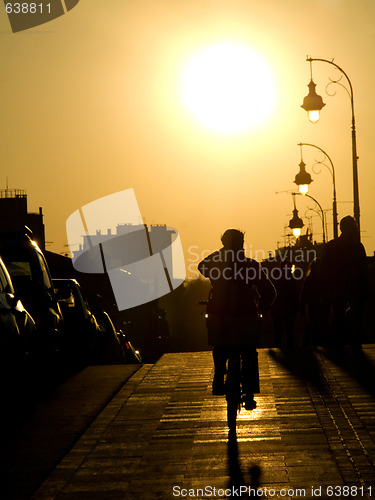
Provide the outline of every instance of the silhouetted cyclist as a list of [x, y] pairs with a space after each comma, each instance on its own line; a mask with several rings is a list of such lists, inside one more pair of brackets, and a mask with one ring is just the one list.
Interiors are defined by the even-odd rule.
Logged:
[[221, 237], [223, 247], [219, 250], [214, 252], [199, 263], [198, 268], [202, 275], [210, 279], [212, 287], [210, 298], [207, 308], [208, 317], [207, 321], [208, 337], [209, 344], [213, 346], [213, 355], [215, 371], [212, 387], [213, 394], [224, 394], [224, 378], [227, 358], [231, 347], [240, 347], [243, 367], [243, 391], [245, 395], [245, 409], [255, 409], [254, 393], [259, 393], [259, 376], [257, 346], [260, 334], [260, 312], [265, 311], [272, 303], [276, 295], [275, 289], [258, 262], [245, 256], [244, 247], [244, 233], [235, 229], [227, 229]]

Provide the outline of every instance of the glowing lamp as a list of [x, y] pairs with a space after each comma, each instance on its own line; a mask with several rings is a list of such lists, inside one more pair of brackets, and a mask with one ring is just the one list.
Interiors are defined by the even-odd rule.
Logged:
[[292, 231], [293, 235], [297, 238], [301, 235], [301, 230], [304, 225], [303, 221], [302, 220], [298, 215], [298, 211], [295, 207], [293, 211], [293, 216], [291, 220], [289, 222], [289, 227]]
[[309, 185], [312, 181], [311, 175], [307, 172], [305, 168], [306, 166], [302, 159], [299, 165], [300, 171], [296, 174], [295, 178], [294, 183], [298, 185], [299, 189], [299, 192], [303, 195], [307, 194], [309, 186]]
[[315, 90], [316, 85], [312, 79], [308, 85], [309, 91], [308, 95], [304, 98], [303, 103], [301, 106], [308, 114], [308, 118], [310, 122], [315, 123], [319, 120], [320, 116], [320, 111], [325, 105], [321, 96], [318, 95]]

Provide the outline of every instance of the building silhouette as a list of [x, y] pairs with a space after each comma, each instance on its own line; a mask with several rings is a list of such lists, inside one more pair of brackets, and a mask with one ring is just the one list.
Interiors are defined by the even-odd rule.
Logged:
[[0, 189], [0, 232], [6, 232], [25, 231], [25, 225], [33, 232], [33, 238], [37, 243], [43, 252], [45, 249], [45, 227], [43, 221], [42, 207], [39, 207], [39, 213], [29, 213], [27, 209], [27, 197], [26, 190], [18, 189]]

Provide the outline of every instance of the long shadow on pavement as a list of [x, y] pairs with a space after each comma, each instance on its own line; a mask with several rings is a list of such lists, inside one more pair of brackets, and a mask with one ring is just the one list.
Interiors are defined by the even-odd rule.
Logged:
[[[318, 361], [312, 349], [307, 347], [299, 350], [289, 351], [282, 351], [278, 349], [269, 349], [269, 353], [272, 358], [292, 374], [302, 380], [312, 384], [323, 394], [327, 392], [327, 384], [324, 378]], [[239, 488], [245, 484], [250, 487], [247, 493], [247, 497], [257, 496], [256, 492], [259, 487], [260, 482], [261, 470], [259, 466], [255, 464], [250, 466], [247, 471], [250, 476], [250, 481], [245, 478], [241, 464], [237, 441], [235, 437], [229, 437], [228, 442], [228, 468], [230, 479], [229, 488]]]
[[323, 355], [337, 366], [345, 371], [362, 386], [363, 389], [371, 395], [375, 397], [375, 387], [374, 383], [375, 377], [375, 358], [368, 355], [365, 350], [358, 353], [352, 352], [348, 348], [340, 358], [331, 355], [329, 351], [321, 351], [322, 356]]
[[302, 348], [289, 351], [282, 351], [278, 349], [269, 349], [269, 353], [272, 358], [285, 368], [292, 374], [296, 376], [300, 379], [310, 383], [313, 385], [323, 394], [327, 392], [327, 385], [324, 378], [318, 361], [314, 353], [313, 348], [309, 347], [302, 347]]
[[259, 482], [261, 474], [261, 470], [259, 466], [255, 465], [250, 466], [248, 470], [250, 477], [250, 481], [244, 478], [244, 475], [242, 471], [238, 448], [237, 438], [229, 435], [227, 448], [228, 458], [228, 467], [230, 479], [229, 488], [240, 491], [240, 488], [246, 486], [247, 490], [245, 495], [241, 494], [241, 498], [252, 497], [257, 496], [256, 492], [259, 487]]

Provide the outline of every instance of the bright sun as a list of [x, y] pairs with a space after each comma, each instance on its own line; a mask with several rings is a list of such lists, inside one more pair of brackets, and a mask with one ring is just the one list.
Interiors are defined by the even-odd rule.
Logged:
[[205, 49], [194, 55], [188, 62], [184, 69], [182, 77], [182, 95], [184, 103], [192, 114], [204, 125], [210, 129], [222, 134], [235, 134], [244, 132], [264, 122], [270, 114], [274, 106], [275, 100], [275, 90], [274, 79], [270, 69], [264, 60], [258, 55], [245, 46], [237, 43], [222, 43]]

